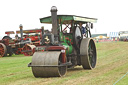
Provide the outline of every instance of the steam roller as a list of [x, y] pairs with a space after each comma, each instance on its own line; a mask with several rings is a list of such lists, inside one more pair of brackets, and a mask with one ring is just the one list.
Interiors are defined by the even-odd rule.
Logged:
[[[95, 18], [91, 18], [78, 16], [70, 15], [57, 15], [57, 9], [54, 5], [51, 9], [51, 16], [45, 17], [40, 19], [40, 22], [43, 23], [48, 24], [52, 24], [52, 31], [44, 32], [44, 27], [42, 27], [42, 33], [41, 45], [34, 48], [33, 51], [34, 53], [32, 58], [32, 62], [30, 62], [27, 66], [32, 68], [32, 72], [35, 77], [58, 77], [65, 76], [68, 68], [73, 68], [76, 66], [82, 66], [84, 70], [85, 69], [91, 69], [95, 68], [96, 64], [97, 58], [96, 48], [94, 40], [91, 38], [91, 34], [90, 29], [94, 28], [93, 27], [93, 23], [94, 23], [98, 20]], [[83, 32], [80, 24], [84, 24], [86, 25], [85, 30], [86, 28], [86, 32], [84, 34]], [[69, 30], [69, 32], [66, 31]]]

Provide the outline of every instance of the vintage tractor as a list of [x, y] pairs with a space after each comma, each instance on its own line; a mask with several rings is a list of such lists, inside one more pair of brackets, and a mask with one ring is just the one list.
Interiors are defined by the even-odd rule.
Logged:
[[[22, 36], [24, 36], [23, 41], [29, 40], [31, 42], [26, 44], [22, 47], [22, 53], [26, 56], [32, 56], [33, 54], [33, 48], [37, 47], [35, 46], [40, 46], [41, 37], [42, 35], [41, 36], [42, 32], [41, 34], [42, 30], [43, 29], [31, 29], [27, 30], [23, 30], [24, 35]], [[17, 34], [21, 33], [19, 32], [21, 31], [16, 31]]]
[[7, 55], [11, 56], [13, 53], [16, 54], [22, 54], [22, 48], [25, 44], [30, 43], [32, 42], [29, 40], [23, 40], [23, 28], [22, 30], [23, 26], [21, 25], [19, 26], [21, 33], [21, 37], [20, 38], [17, 36], [15, 36], [15, 39], [13, 39], [9, 36], [10, 34], [14, 34], [14, 31], [8, 31], [4, 33], [8, 35], [6, 36], [5, 35], [1, 41], [0, 39], [0, 57], [7, 56]]
[[[6, 37], [5, 35], [1, 41], [0, 39], [0, 57], [7, 56], [7, 55], [11, 56], [13, 53], [17, 55], [20, 54], [24, 54], [26, 56], [32, 56], [33, 54], [33, 48], [35, 48], [35, 47], [40, 45], [40, 40], [42, 35], [40, 35], [42, 31], [42, 29], [35, 29], [27, 30], [23, 30], [23, 26], [21, 24], [20, 27], [20, 31], [16, 31], [16, 34], [15, 39], [12, 39], [10, 36], [10, 34], [15, 34], [15, 32], [13, 31], [7, 31], [4, 33], [8, 35]], [[21, 37], [18, 37], [18, 35], [20, 32]]]
[[[89, 36], [91, 37], [90, 27], [91, 28], [93, 27], [92, 23], [95, 23], [97, 20], [98, 19], [85, 17], [70, 15], [57, 15], [57, 9], [54, 5], [51, 9], [51, 16], [42, 18], [41, 17], [40, 22], [43, 23], [52, 24], [52, 32], [46, 33], [43, 34], [43, 29], [42, 32], [43, 37], [41, 41], [41, 46], [37, 46], [34, 50], [35, 51], [32, 58], [32, 62], [28, 64], [29, 65], [27, 66], [32, 68], [33, 75], [36, 77], [58, 77], [63, 76], [66, 74], [67, 70], [67, 68], [72, 68], [78, 65], [82, 65], [84, 69], [91, 69], [95, 68], [97, 59], [96, 47], [94, 42], [92, 38], [89, 38]], [[84, 39], [79, 24], [80, 23], [87, 25], [86, 28], [86, 35]], [[64, 25], [65, 27], [65, 28], [63, 27]]]

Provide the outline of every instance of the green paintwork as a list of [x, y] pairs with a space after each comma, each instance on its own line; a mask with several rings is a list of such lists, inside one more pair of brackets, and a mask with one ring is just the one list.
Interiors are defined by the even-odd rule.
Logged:
[[[64, 43], [61, 44], [66, 47], [66, 53], [67, 55], [72, 53], [73, 48], [71, 44], [72, 41], [73, 43], [72, 39], [72, 35], [71, 34], [65, 35], [61, 32], [60, 33], [60, 41]], [[71, 39], [71, 43], [69, 40], [65, 39], [67, 38]]]
[[[66, 55], [68, 55], [72, 53], [73, 49], [72, 42], [73, 44], [73, 34], [71, 33], [63, 33], [62, 29], [62, 25], [65, 24], [72, 24], [72, 28], [71, 28], [73, 31], [74, 26], [78, 24], [79, 22], [84, 23], [88, 22], [92, 23], [96, 23], [97, 21], [97, 19], [95, 18], [91, 18], [78, 16], [72, 15], [57, 15], [58, 27], [58, 29], [57, 27], [59, 34], [59, 38], [61, 39], [59, 39], [62, 45], [66, 47]], [[41, 18], [40, 21], [41, 23], [52, 24], [52, 21], [51, 16], [49, 16], [47, 17]]]
[[[71, 21], [80, 22], [84, 22], [82, 23], [87, 22], [96, 23], [97, 21], [97, 19], [95, 18], [91, 18], [79, 16], [71, 15], [57, 15], [57, 18], [60, 20], [59, 23], [60, 24], [63, 22], [67, 24]], [[52, 20], [51, 22], [51, 16], [47, 17], [45, 17], [40, 19], [40, 22], [43, 23], [47, 23], [51, 24]]]
[[67, 43], [62, 43], [63, 46], [66, 47], [66, 55], [71, 54], [73, 49], [72, 45], [69, 46]]

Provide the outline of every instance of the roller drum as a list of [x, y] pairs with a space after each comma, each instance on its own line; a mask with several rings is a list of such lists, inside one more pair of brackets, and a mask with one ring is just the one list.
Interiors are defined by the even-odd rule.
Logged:
[[67, 68], [66, 66], [59, 66], [61, 62], [61, 52], [59, 51], [46, 51], [44, 52], [35, 52], [32, 58], [32, 67], [33, 65], [32, 69], [33, 75], [36, 77], [57, 77], [64, 76], [66, 74]]

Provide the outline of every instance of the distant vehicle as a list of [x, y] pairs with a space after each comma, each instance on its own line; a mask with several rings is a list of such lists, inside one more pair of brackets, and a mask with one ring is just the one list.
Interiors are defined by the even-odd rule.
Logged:
[[128, 41], [128, 31], [120, 31], [119, 34], [119, 40], [122, 41]]
[[[14, 37], [14, 40], [11, 36], [10, 38], [10, 35], [15, 34], [15, 32], [13, 31], [7, 31], [5, 32], [6, 36], [3, 37], [0, 41], [0, 57], [9, 56], [7, 55], [12, 56], [12, 54], [16, 54], [16, 55], [20, 54], [24, 54], [26, 56], [32, 56], [33, 54], [33, 48], [37, 47], [35, 46], [40, 46], [40, 41], [42, 34], [41, 36], [42, 29], [36, 29], [24, 30], [21, 28], [20, 29], [20, 31], [16, 31], [15, 39]], [[19, 33], [21, 36], [20, 38], [18, 35]], [[21, 26], [20, 27], [23, 27]]]

